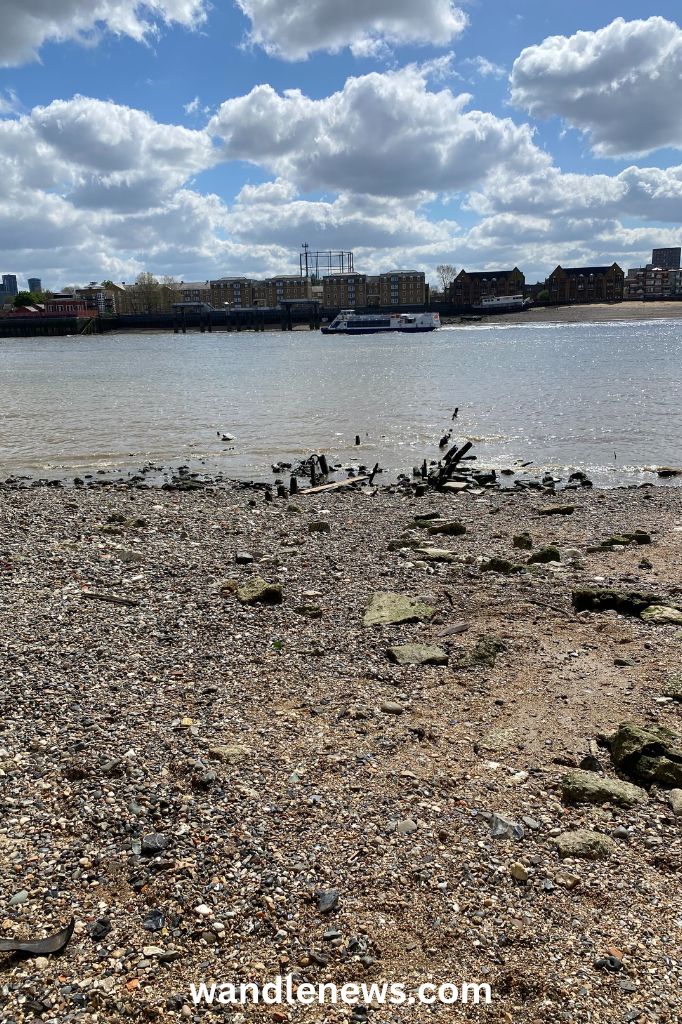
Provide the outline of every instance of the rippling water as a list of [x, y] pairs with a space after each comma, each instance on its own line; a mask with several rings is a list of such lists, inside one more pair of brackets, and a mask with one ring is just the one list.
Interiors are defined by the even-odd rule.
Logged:
[[[81, 474], [103, 468], [130, 469], [150, 460], [161, 465], [185, 463], [241, 478], [272, 479], [270, 463], [323, 451], [340, 463], [354, 459], [396, 470], [409, 470], [423, 458], [437, 455], [437, 440], [450, 425], [453, 408], [459, 406], [456, 438], [473, 439], [480, 462], [500, 465], [529, 460], [545, 468], [585, 467], [600, 484], [653, 478], [640, 472], [645, 466], [682, 463], [682, 322], [658, 321], [568, 325], [488, 325], [446, 328], [425, 336], [389, 335], [329, 338], [308, 330], [290, 333], [138, 334], [78, 338], [0, 339], [0, 473]], [[218, 431], [236, 436], [231, 446], [220, 441]], [[360, 449], [353, 447], [356, 433], [364, 440]]]

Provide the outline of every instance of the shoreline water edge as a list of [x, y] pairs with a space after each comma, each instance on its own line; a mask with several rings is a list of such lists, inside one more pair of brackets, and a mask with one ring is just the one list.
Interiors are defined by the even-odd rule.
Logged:
[[[5, 971], [2, 1002], [6, 1019], [25, 1020], [27, 1004], [62, 1020], [76, 1011], [100, 1020], [195, 1019], [190, 985], [208, 978], [263, 983], [284, 972], [300, 984], [396, 981], [415, 991], [426, 981], [469, 979], [491, 985], [485, 1020], [499, 1024], [518, 1018], [560, 1024], [569, 1008], [575, 1021], [675, 1020], [680, 972], [680, 828], [682, 773], [680, 705], [682, 490], [668, 487], [561, 491], [365, 487], [346, 488], [273, 499], [240, 486], [173, 489], [32, 487], [0, 490], [0, 623], [2, 820], [0, 824], [0, 890], [6, 936], [53, 935], [75, 920], [58, 963], [48, 955], [15, 963]], [[434, 1020], [471, 1020], [472, 1008], [435, 1005], [428, 1011]], [[321, 1008], [300, 1006], [296, 1020], [318, 1021]], [[391, 1020], [412, 1020], [410, 1007], [391, 1007]]]

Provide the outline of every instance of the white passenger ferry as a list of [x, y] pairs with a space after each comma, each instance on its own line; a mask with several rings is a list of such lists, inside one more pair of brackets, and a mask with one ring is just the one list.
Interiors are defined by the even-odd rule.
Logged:
[[342, 310], [329, 325], [321, 328], [323, 334], [369, 334], [389, 332], [417, 333], [433, 331], [441, 327], [439, 314], [430, 312], [424, 313], [378, 314], [358, 314], [353, 310]]

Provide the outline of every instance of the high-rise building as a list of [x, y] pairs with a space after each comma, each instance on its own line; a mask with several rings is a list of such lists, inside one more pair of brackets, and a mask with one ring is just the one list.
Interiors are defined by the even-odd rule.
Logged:
[[32, 293], [36, 294], [42, 292], [42, 284], [41, 279], [37, 278], [28, 278], [28, 290]]
[[17, 275], [9, 274], [2, 274], [2, 291], [10, 295], [16, 296], [18, 293]]
[[657, 268], [666, 269], [680, 269], [682, 251], [682, 247], [670, 247], [666, 248], [659, 248], [653, 249], [652, 256], [652, 266]]

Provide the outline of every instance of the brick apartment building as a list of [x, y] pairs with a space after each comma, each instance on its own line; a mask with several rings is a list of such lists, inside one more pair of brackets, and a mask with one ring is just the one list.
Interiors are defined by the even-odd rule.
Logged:
[[210, 302], [216, 309], [222, 309], [226, 306], [232, 308], [253, 307], [254, 291], [254, 282], [247, 278], [240, 278], [223, 278], [210, 281]]
[[515, 266], [510, 270], [500, 270], [476, 272], [468, 272], [462, 269], [447, 290], [448, 299], [456, 306], [467, 306], [476, 305], [485, 297], [509, 296], [523, 294], [525, 285], [525, 275]]
[[426, 290], [425, 273], [416, 271], [393, 271], [378, 275], [379, 305], [383, 307], [394, 305], [423, 305], [427, 299]]
[[546, 287], [549, 292], [549, 302], [554, 303], [618, 302], [623, 300], [625, 274], [616, 262], [609, 266], [594, 266], [571, 268], [564, 268], [559, 265], [547, 278]]
[[345, 274], [331, 275], [323, 277], [323, 305], [327, 308], [365, 308], [368, 304], [368, 279], [366, 274]]

